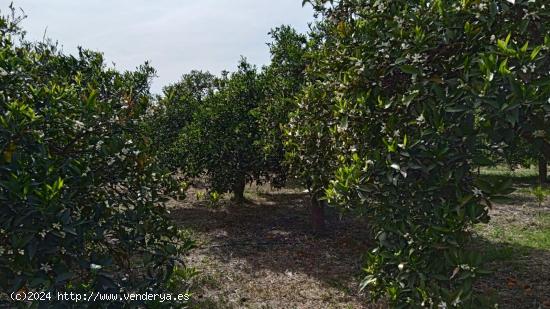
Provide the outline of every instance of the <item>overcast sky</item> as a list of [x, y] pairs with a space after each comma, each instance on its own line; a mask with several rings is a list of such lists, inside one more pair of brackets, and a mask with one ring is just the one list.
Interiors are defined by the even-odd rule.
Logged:
[[[104, 0], [77, 1], [73, 0], [14, 0], [14, 5], [23, 9], [28, 17], [23, 24], [23, 28], [28, 32], [27, 38], [31, 40], [42, 40], [45, 30], [48, 37], [58, 41], [65, 52], [74, 53], [79, 46], [103, 52], [108, 63], [114, 62], [119, 69], [132, 69], [148, 59], [157, 70], [158, 77], [153, 84], [153, 91], [158, 93], [163, 86], [178, 80], [181, 75], [193, 69], [208, 70], [216, 74], [224, 70], [234, 70], [241, 55], [246, 56], [249, 61], [260, 66], [269, 62], [269, 52], [266, 44], [269, 40], [268, 32], [271, 28], [284, 24], [291, 25], [301, 32], [306, 32], [308, 23], [314, 19], [310, 5], [302, 8], [300, 0]], [[0, 9], [5, 12], [9, 3], [1, 1], [4, 5]]]

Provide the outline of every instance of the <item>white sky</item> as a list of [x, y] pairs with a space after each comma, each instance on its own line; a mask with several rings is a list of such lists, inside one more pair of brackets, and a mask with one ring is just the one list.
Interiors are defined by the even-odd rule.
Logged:
[[[270, 29], [283, 24], [291, 25], [301, 32], [307, 31], [307, 24], [313, 20], [313, 13], [309, 4], [302, 8], [300, 0], [103, 0], [13, 0], [15, 6], [23, 9], [28, 17], [23, 23], [23, 27], [27, 32], [27, 40], [42, 40], [46, 28], [46, 37], [59, 41], [65, 52], [74, 53], [77, 46], [104, 52], [108, 64], [114, 62], [119, 69], [132, 69], [147, 60], [156, 68], [158, 77], [153, 84], [153, 92], [160, 92], [161, 87], [179, 80], [181, 75], [193, 69], [207, 70], [217, 74], [224, 70], [234, 70], [241, 55], [247, 57], [250, 62], [260, 66], [269, 62], [269, 51], [266, 43], [270, 41], [268, 34]], [[0, 10], [5, 13], [10, 1], [0, 0]]]

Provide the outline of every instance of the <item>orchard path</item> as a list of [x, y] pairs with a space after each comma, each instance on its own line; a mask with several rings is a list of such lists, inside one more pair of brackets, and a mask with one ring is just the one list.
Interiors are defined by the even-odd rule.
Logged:
[[[300, 189], [273, 190], [266, 186], [247, 187], [246, 195], [247, 203], [238, 206], [224, 198], [216, 207], [198, 198], [202, 189], [192, 189], [184, 201], [169, 201], [171, 215], [181, 227], [188, 230], [198, 246], [185, 258], [189, 267], [195, 267], [199, 272], [194, 281], [196, 287], [193, 299], [196, 308], [387, 308], [383, 302], [372, 304], [365, 293], [358, 292], [361, 279], [362, 257], [370, 249], [368, 227], [365, 219], [340, 218], [334, 209], [327, 214], [327, 234], [322, 236], [314, 236], [310, 228], [307, 204], [307, 195]], [[550, 203], [546, 203], [542, 209], [535, 206], [535, 201], [525, 193], [515, 193], [509, 203], [497, 203], [491, 211], [492, 221], [473, 232], [489, 261], [486, 266], [495, 272], [477, 283], [477, 290], [485, 295], [492, 295], [498, 300], [500, 308], [550, 308], [550, 250], [519, 245], [495, 232], [515, 226], [522, 231], [536, 231], [550, 227], [535, 220], [541, 214], [550, 216]]]
[[198, 245], [188, 258], [188, 265], [200, 270], [196, 283], [199, 288], [194, 297], [200, 308], [384, 308], [380, 305], [366, 306], [367, 296], [359, 292], [359, 284], [361, 276], [362, 256], [369, 248], [366, 224], [361, 220], [340, 219], [337, 213], [328, 213], [327, 234], [322, 236], [313, 236], [309, 226], [306, 194], [297, 189], [284, 189], [272, 192], [268, 187], [247, 188], [246, 196], [249, 201], [242, 205], [234, 205], [225, 200], [215, 207], [209, 207], [207, 202], [197, 200], [192, 192], [184, 202], [171, 201], [172, 216], [184, 227], [190, 230]]

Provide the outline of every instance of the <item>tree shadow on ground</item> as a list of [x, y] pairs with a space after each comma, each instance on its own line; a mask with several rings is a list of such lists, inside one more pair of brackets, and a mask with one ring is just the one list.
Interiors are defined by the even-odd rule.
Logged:
[[[492, 200], [495, 203], [503, 205], [510, 205], [514, 210], [518, 210], [516, 206], [521, 206], [523, 211], [538, 211], [548, 209], [550, 209], [550, 204], [539, 206], [536, 198], [532, 190], [539, 185], [538, 176], [534, 175], [517, 174], [511, 173], [509, 174], [480, 174], [480, 179], [490, 183], [502, 183], [511, 180], [514, 191], [507, 195], [501, 196]], [[550, 190], [550, 182], [542, 185], [546, 190]]]
[[228, 265], [236, 260], [245, 261], [244, 272], [254, 276], [263, 272], [262, 270], [288, 275], [301, 274], [312, 277], [325, 284], [344, 291], [350, 295], [358, 295], [358, 283], [361, 276], [362, 256], [371, 248], [370, 241], [371, 237], [365, 220], [358, 218], [340, 217], [336, 210], [327, 210], [326, 233], [320, 236], [314, 235], [309, 220], [308, 197], [306, 193], [285, 190], [267, 193], [248, 190], [248, 202], [241, 205], [227, 204], [218, 208], [210, 208], [201, 203], [179, 204], [171, 210], [172, 215], [180, 225], [199, 234], [198, 250]]
[[511, 179], [514, 186], [519, 188], [526, 187], [531, 187], [535, 186], [539, 184], [538, 176], [534, 175], [528, 175], [509, 173], [511, 174], [482, 174], [478, 176], [481, 179], [492, 183], [503, 182], [508, 181], [506, 180]]
[[476, 289], [483, 295], [494, 297], [500, 308], [512, 308], [516, 309], [529, 308], [550, 308], [550, 250], [545, 250], [514, 244], [499, 242], [495, 242], [481, 236], [475, 236], [472, 244], [472, 248], [483, 254], [486, 268], [492, 271], [491, 275], [481, 278], [476, 284]]

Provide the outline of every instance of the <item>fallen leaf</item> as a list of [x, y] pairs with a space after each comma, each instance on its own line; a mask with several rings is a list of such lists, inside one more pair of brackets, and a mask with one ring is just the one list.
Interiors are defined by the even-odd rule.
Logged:
[[511, 277], [507, 279], [507, 286], [510, 288], [512, 288], [516, 286], [517, 284], [517, 280], [514, 278]]

